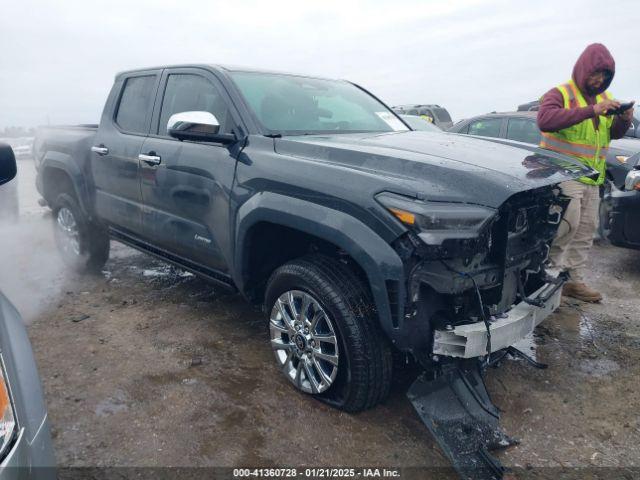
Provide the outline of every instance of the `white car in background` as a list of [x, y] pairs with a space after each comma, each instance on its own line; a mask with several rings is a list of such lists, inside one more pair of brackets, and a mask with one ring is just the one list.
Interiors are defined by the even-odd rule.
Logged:
[[32, 154], [33, 150], [31, 144], [25, 144], [23, 145], [17, 146], [13, 148], [14, 153], [17, 160], [24, 159], [28, 159], [32, 158]]

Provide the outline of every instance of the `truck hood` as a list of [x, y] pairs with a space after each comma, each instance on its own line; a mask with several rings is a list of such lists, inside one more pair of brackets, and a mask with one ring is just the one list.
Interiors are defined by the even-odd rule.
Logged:
[[379, 134], [352, 134], [289, 136], [274, 140], [276, 153], [332, 164], [337, 168], [345, 169], [344, 180], [348, 185], [359, 180], [349, 177], [349, 171], [358, 171], [367, 178], [363, 178], [363, 183], [371, 184], [372, 177], [379, 177], [378, 191], [387, 190], [433, 201], [449, 201], [480, 204], [496, 208], [512, 195], [518, 192], [543, 187], [594, 173], [572, 158], [525, 144], [495, 139], [480, 138], [448, 133], [409, 131]]

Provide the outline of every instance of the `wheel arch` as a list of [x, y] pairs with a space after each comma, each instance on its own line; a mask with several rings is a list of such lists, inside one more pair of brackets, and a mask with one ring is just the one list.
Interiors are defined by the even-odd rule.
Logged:
[[52, 206], [58, 194], [65, 192], [73, 194], [76, 198], [80, 208], [84, 214], [88, 216], [87, 204], [88, 196], [87, 192], [86, 181], [80, 169], [70, 156], [60, 152], [47, 152], [44, 157], [40, 167], [40, 171], [41, 193], [48, 204]]
[[[251, 298], [251, 250], [256, 240], [256, 236], [266, 224], [282, 228], [316, 239], [322, 244], [332, 246], [346, 253], [364, 273], [376, 307], [382, 328], [392, 339], [394, 329], [398, 324], [398, 317], [404, 310], [404, 297], [401, 293], [404, 283], [404, 268], [401, 260], [391, 246], [372, 230], [359, 220], [343, 212], [310, 202], [274, 193], [267, 192], [255, 195], [241, 206], [236, 217], [234, 262], [235, 268], [233, 274], [236, 284], [246, 297]], [[270, 238], [265, 240], [274, 241]]]

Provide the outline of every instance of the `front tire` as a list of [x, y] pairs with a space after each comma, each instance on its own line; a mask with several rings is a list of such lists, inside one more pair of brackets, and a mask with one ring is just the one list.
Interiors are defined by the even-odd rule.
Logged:
[[60, 193], [54, 202], [53, 215], [55, 240], [63, 260], [70, 268], [79, 273], [99, 272], [109, 258], [110, 243], [108, 234], [105, 228], [91, 223], [86, 219], [74, 197], [66, 193]]
[[370, 295], [364, 284], [346, 264], [332, 258], [320, 255], [310, 255], [283, 265], [274, 272], [269, 280], [265, 297], [265, 306], [270, 315], [269, 326], [272, 347], [279, 367], [296, 388], [342, 410], [356, 412], [373, 407], [387, 396], [391, 384], [392, 358], [390, 345], [380, 328]]

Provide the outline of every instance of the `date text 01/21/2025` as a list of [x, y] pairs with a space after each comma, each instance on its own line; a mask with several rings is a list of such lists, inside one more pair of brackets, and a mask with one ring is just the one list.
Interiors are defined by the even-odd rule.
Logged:
[[258, 468], [251, 469], [247, 468], [233, 469], [233, 478], [248, 478], [252, 477], [275, 478], [333, 478], [337, 479], [350, 478], [396, 478], [400, 477], [400, 472], [394, 469], [380, 468], [323, 468], [305, 468], [304, 470], [293, 468]]

